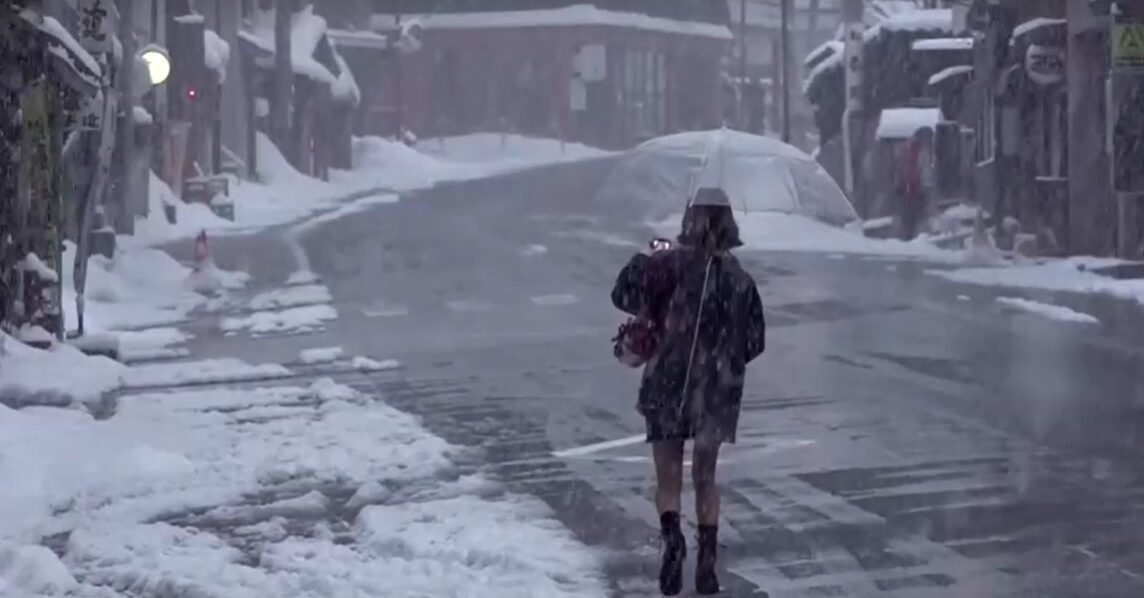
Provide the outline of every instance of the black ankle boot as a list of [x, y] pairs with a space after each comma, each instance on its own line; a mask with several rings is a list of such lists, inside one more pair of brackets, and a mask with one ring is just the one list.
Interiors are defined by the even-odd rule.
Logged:
[[720, 592], [720, 587], [716, 572], [718, 536], [718, 527], [713, 525], [699, 525], [698, 530], [698, 555], [696, 567], [696, 577], [695, 584], [697, 593], [701, 595], [712, 595]]
[[663, 550], [662, 561], [659, 578], [661, 593], [666, 596], [677, 596], [682, 590], [683, 563], [686, 557], [686, 541], [681, 529], [680, 516], [677, 512], [666, 512], [661, 515], [661, 530], [663, 542]]

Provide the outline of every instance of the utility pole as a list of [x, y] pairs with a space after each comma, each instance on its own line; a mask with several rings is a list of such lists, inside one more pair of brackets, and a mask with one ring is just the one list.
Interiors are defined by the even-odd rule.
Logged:
[[791, 77], [790, 60], [790, 30], [791, 0], [780, 0], [781, 4], [781, 73], [783, 98], [782, 103], [782, 139], [786, 144], [791, 142], [791, 117], [790, 110], [791, 98], [790, 81]]
[[294, 75], [291, 57], [292, 47], [292, 28], [293, 0], [274, 0], [275, 12], [275, 55], [272, 94], [270, 101], [270, 121], [273, 140], [289, 161], [294, 162], [294, 150], [289, 146], [290, 134], [290, 110], [293, 100], [293, 81]]
[[856, 199], [857, 189], [855, 172], [854, 133], [861, 125], [863, 79], [864, 6], [863, 0], [843, 0], [845, 85], [846, 107], [843, 115], [842, 130], [844, 179], [847, 194], [853, 203]]
[[741, 126], [746, 124], [744, 116], [745, 111], [744, 106], [744, 94], [747, 83], [747, 68], [748, 64], [747, 55], [747, 0], [739, 0], [739, 82], [737, 86], [737, 115], [740, 121]]

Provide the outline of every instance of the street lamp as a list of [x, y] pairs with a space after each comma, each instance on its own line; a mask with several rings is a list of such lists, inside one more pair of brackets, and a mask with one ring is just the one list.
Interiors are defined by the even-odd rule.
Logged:
[[166, 49], [155, 44], [151, 44], [143, 48], [139, 53], [139, 57], [143, 60], [147, 67], [148, 82], [152, 86], [156, 86], [165, 82], [169, 77], [171, 70], [171, 66], [170, 57]]

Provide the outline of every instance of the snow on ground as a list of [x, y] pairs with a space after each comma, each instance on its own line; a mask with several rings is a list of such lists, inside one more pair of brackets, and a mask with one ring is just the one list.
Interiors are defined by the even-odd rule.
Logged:
[[[509, 597], [606, 595], [598, 556], [577, 542], [541, 501], [507, 494], [490, 500], [471, 493], [491, 485], [471, 476], [447, 483], [460, 450], [427, 432], [416, 419], [327, 379], [310, 387], [262, 389], [217, 389], [148, 394], [124, 398], [114, 418], [97, 422], [84, 413], [54, 409], [0, 410], [0, 479], [17, 481], [0, 486], [0, 589], [14, 595], [109, 597], [121, 592], [245, 598], [371, 595]], [[343, 495], [324, 493], [331, 484], [347, 488], [362, 508], [354, 526], [337, 537], [320, 516]], [[35, 543], [46, 535], [68, 533], [63, 559]], [[420, 488], [415, 502], [404, 502], [382, 488]], [[234, 545], [239, 537], [261, 556], [254, 562]], [[183, 526], [174, 517], [194, 510], [196, 524]], [[278, 498], [268, 502], [250, 499], [275, 487]]]
[[293, 286], [262, 292], [252, 298], [249, 304], [250, 309], [259, 311], [326, 303], [333, 301], [326, 286], [313, 284], [308, 284], [300, 286]]
[[352, 367], [360, 371], [379, 371], [393, 369], [400, 367], [400, 365], [397, 361], [393, 360], [378, 361], [364, 356], [358, 356], [353, 358], [351, 363]]
[[1098, 319], [1090, 315], [1062, 306], [1055, 305], [1014, 297], [999, 297], [995, 300], [1002, 305], [1060, 321], [1083, 323], [1099, 323]]
[[[0, 332], [0, 403], [22, 404], [31, 403], [67, 404], [72, 401], [89, 402], [98, 400], [102, 394], [120, 387], [125, 370], [123, 365], [105, 357], [85, 355], [76, 349], [64, 345], [45, 351], [31, 348]], [[0, 464], [4, 455], [0, 451]]]
[[[269, 138], [259, 132], [256, 140], [258, 182], [230, 179], [230, 195], [235, 207], [235, 222], [219, 218], [205, 205], [183, 203], [160, 179], [152, 175], [150, 210], [147, 217], [137, 222], [136, 236], [121, 239], [127, 245], [153, 245], [198, 234], [202, 230], [217, 234], [253, 232], [269, 226], [291, 223], [325, 212], [319, 218], [334, 219], [364, 210], [377, 204], [397, 201], [397, 197], [380, 191], [423, 189], [445, 181], [468, 180], [528, 167], [605, 156], [607, 152], [579, 144], [563, 144], [555, 140], [488, 133], [426, 141], [416, 149], [397, 142], [376, 137], [356, 138], [353, 143], [354, 167], [348, 171], [332, 171], [328, 182], [304, 175], [293, 168]], [[176, 224], [167, 223], [163, 205], [174, 205], [178, 215]], [[344, 210], [338, 210], [347, 197], [363, 196]]]
[[334, 180], [344, 183], [351, 182], [364, 183], [396, 190], [410, 190], [426, 188], [442, 182], [469, 180], [540, 165], [582, 160], [607, 156], [608, 152], [580, 144], [572, 143], [562, 144], [557, 140], [491, 133], [479, 133], [464, 136], [432, 139], [420, 142], [415, 149], [398, 142], [376, 137], [355, 138], [354, 143], [354, 167], [352, 171], [336, 173]]
[[342, 347], [321, 347], [317, 348], [306, 349], [300, 352], [299, 357], [300, 361], [305, 364], [309, 364], [326, 363], [335, 361], [344, 354]]
[[1036, 263], [1018, 263], [1011, 265], [950, 270], [930, 270], [929, 274], [956, 282], [986, 286], [1033, 289], [1045, 291], [1106, 294], [1117, 298], [1134, 300], [1144, 304], [1144, 280], [1118, 280], [1090, 272], [1090, 268], [1122, 263], [1113, 259], [1075, 257]]
[[251, 365], [233, 358], [221, 358], [206, 360], [151, 364], [136, 366], [127, 370], [123, 376], [125, 384], [130, 387], [167, 386], [208, 383], [235, 382], [285, 377], [291, 374], [290, 370], [278, 364]]
[[221, 324], [221, 329], [228, 334], [232, 334], [244, 331], [254, 335], [283, 334], [297, 334], [313, 332], [324, 329], [326, 322], [336, 320], [338, 316], [336, 309], [328, 304], [295, 307], [279, 311], [261, 311], [245, 316], [224, 318]]
[[[939, 262], [957, 262], [963, 259], [964, 252], [943, 250], [923, 241], [880, 240], [866, 237], [860, 230], [832, 226], [804, 216], [779, 213], [737, 213], [736, 217], [744, 247], [749, 250], [807, 252], [834, 254], [855, 254], [924, 259]], [[658, 234], [674, 239], [680, 228], [681, 215], [676, 215], [655, 225]]]

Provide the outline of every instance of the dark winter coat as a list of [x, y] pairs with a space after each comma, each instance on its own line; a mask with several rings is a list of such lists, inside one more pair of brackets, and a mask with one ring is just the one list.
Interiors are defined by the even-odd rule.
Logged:
[[[621, 271], [612, 294], [613, 302], [618, 309], [634, 315], [642, 310], [662, 325], [664, 331], [658, 352], [645, 367], [637, 408], [647, 421], [649, 441], [692, 439], [734, 443], [743, 391], [746, 365], [764, 352], [765, 344], [765, 322], [762, 303], [754, 280], [729, 253], [712, 254], [688, 247], [678, 247], [648, 256], [636, 255]], [[710, 276], [701, 317], [698, 312], [709, 260]], [[697, 319], [700, 332], [695, 336]]]

